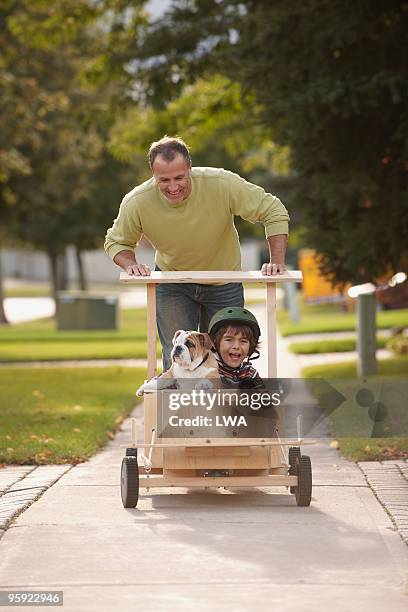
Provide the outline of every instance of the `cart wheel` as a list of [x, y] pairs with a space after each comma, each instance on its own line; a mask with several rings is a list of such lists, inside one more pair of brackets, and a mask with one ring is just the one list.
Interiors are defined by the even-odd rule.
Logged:
[[[301, 451], [299, 447], [290, 447], [289, 450], [289, 467], [288, 474], [291, 475], [296, 475], [296, 459], [297, 457], [301, 458]], [[290, 486], [290, 492], [291, 494], [295, 494], [295, 488], [294, 486]]]
[[296, 502], [298, 506], [309, 506], [311, 501], [312, 493], [312, 471], [310, 457], [304, 455], [297, 458], [296, 470], [298, 479], [298, 485], [295, 489]]
[[121, 474], [121, 494], [123, 506], [126, 508], [133, 508], [137, 505], [139, 493], [139, 472], [138, 468], [137, 457], [131, 456], [127, 456], [122, 459]]

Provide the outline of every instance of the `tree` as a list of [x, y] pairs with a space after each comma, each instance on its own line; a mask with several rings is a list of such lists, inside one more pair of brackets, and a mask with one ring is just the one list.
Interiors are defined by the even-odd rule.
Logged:
[[150, 27], [144, 40], [139, 71], [146, 84], [146, 96], [163, 106], [176, 95], [174, 85], [192, 82], [199, 75], [220, 71], [242, 84], [244, 93], [253, 92], [261, 108], [263, 124], [273, 132], [276, 143], [290, 147], [293, 169], [298, 175], [295, 207], [302, 210], [308, 243], [321, 254], [323, 271], [331, 276], [335, 283], [362, 282], [374, 279], [391, 268], [397, 270], [401, 257], [407, 254], [408, 217], [407, 202], [407, 135], [408, 51], [405, 43], [408, 15], [407, 4], [401, 0], [379, 0], [375, 3], [316, 0], [296, 0], [292, 2], [257, 0], [184, 0], [174, 2], [166, 15]]
[[[81, 249], [101, 245], [107, 225], [111, 222], [128, 167], [111, 159], [104, 145], [112, 119], [109, 103], [113, 87], [101, 86], [84, 77], [89, 65], [100, 53], [107, 38], [106, 23], [96, 20], [109, 6], [121, 4], [113, 0], [95, 3], [84, 0], [65, 0], [49, 4], [43, 0], [7, 2], [1, 16], [2, 35], [8, 44], [0, 79], [0, 86], [7, 94], [4, 99], [3, 115], [7, 138], [4, 142], [3, 164], [0, 155], [0, 176], [1, 184], [0, 212], [8, 235], [24, 244], [44, 251], [49, 255], [54, 295], [60, 287], [61, 262], [67, 246], [73, 243], [77, 248], [79, 263]], [[114, 195], [110, 206], [105, 205], [108, 195]], [[13, 113], [13, 108], [20, 112], [16, 118]], [[10, 164], [15, 159], [20, 163]]]

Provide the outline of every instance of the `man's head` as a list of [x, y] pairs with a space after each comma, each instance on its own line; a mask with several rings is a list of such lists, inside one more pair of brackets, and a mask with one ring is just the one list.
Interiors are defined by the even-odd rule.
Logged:
[[183, 201], [190, 195], [192, 187], [191, 180], [191, 160], [188, 148], [181, 138], [171, 138], [166, 136], [156, 142], [152, 143], [149, 152], [149, 162], [153, 175], [160, 190], [166, 198], [168, 200], [173, 203], [178, 203]]

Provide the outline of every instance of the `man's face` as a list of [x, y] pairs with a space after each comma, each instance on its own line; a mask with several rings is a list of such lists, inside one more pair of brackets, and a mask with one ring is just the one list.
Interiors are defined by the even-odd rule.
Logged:
[[184, 200], [190, 195], [192, 187], [191, 180], [191, 166], [181, 154], [177, 154], [172, 161], [167, 161], [159, 154], [154, 161], [152, 169], [153, 175], [160, 190], [169, 202], [173, 203], [178, 203]]

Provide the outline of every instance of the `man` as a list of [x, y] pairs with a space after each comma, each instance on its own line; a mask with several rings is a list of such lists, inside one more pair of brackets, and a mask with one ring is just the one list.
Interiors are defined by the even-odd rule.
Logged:
[[[260, 222], [264, 224], [270, 252], [270, 262], [262, 265], [262, 273], [266, 275], [283, 273], [285, 269], [285, 255], [289, 218], [285, 208], [279, 199], [231, 172], [216, 168], [192, 167], [188, 146], [179, 138], [166, 137], [150, 145], [149, 161], [153, 177], [135, 188], [124, 197], [117, 217], [106, 236], [105, 249], [117, 265], [131, 275], [150, 275], [149, 267], [135, 259], [134, 249], [143, 233], [156, 250], [156, 269], [164, 271], [205, 270], [241, 270], [241, 262], [239, 238], [234, 225], [234, 214], [253, 223]], [[157, 321], [159, 336], [163, 350], [163, 365], [166, 370], [170, 365], [171, 342], [176, 329], [207, 331], [209, 322], [214, 313], [226, 306], [244, 306], [242, 283], [229, 283], [221, 285], [184, 284], [160, 284], [157, 289]]]

